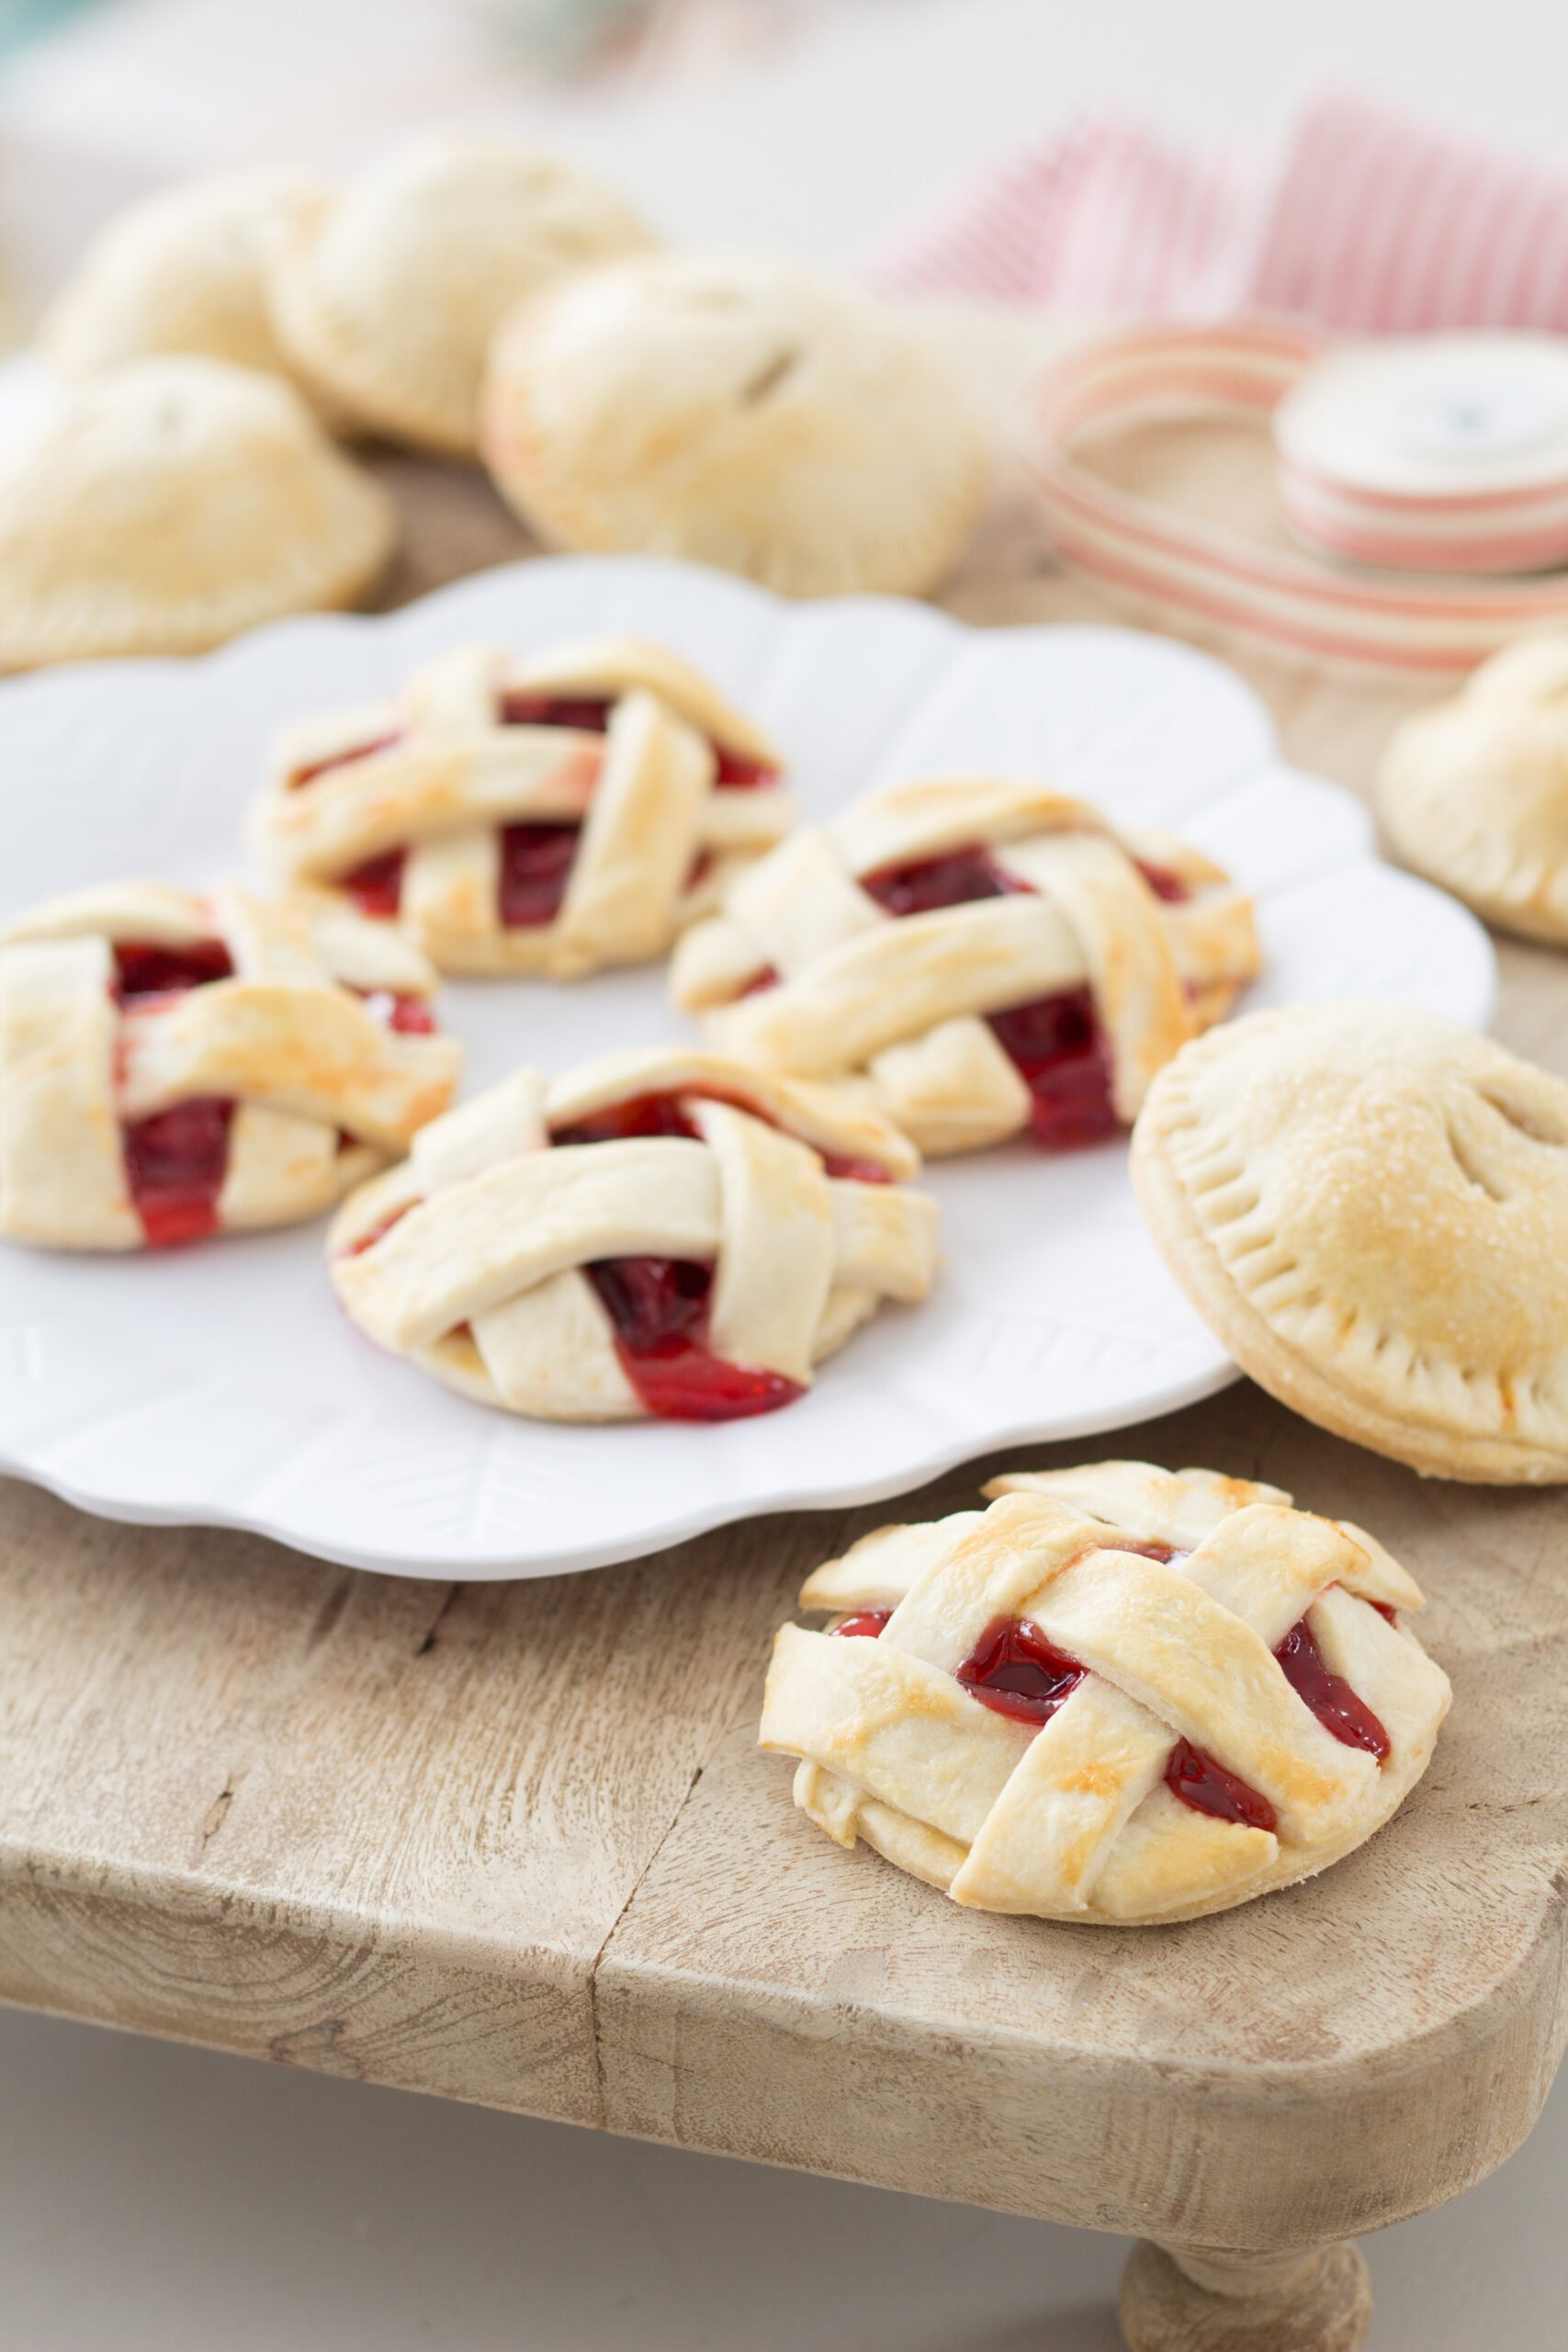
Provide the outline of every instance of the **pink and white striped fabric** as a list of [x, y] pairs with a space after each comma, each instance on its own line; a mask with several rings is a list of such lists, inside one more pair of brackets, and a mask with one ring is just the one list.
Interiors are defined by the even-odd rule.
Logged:
[[1259, 311], [1362, 334], [1490, 325], [1568, 330], [1568, 177], [1459, 140], [1358, 97], [1332, 93], [1310, 106], [1279, 157], [1196, 156], [1121, 119], [1085, 120], [1046, 149], [1015, 161], [862, 259], [859, 275], [889, 293], [1016, 300], [1082, 314], [1207, 319]]
[[1120, 119], [1084, 121], [1046, 150], [1021, 158], [862, 261], [862, 278], [897, 296], [985, 298], [1130, 322], [1126, 330], [1065, 361], [1035, 387], [1021, 430], [1059, 559], [1172, 616], [1201, 619], [1309, 660], [1411, 673], [1462, 672], [1529, 625], [1568, 620], [1568, 582], [1562, 573], [1470, 579], [1388, 571], [1351, 572], [1116, 488], [1077, 456], [1082, 435], [1184, 408], [1248, 412], [1261, 422], [1338, 333], [1369, 334], [1491, 327], [1568, 331], [1568, 177], [1461, 142], [1351, 96], [1328, 95], [1310, 107], [1278, 156], [1195, 156]]

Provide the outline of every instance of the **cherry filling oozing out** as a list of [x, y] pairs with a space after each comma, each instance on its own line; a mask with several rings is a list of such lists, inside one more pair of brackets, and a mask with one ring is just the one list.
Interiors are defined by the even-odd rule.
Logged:
[[618, 1358], [630, 1384], [649, 1412], [660, 1419], [720, 1422], [780, 1409], [803, 1393], [799, 1385], [775, 1373], [737, 1365], [712, 1353], [706, 1340], [713, 1267], [700, 1262], [656, 1257], [632, 1257], [591, 1262], [582, 1268], [611, 1319]]
[[[956, 1678], [979, 1702], [1014, 1720], [1043, 1726], [1082, 1680], [1089, 1669], [1052, 1644], [1037, 1624], [998, 1617], [987, 1627], [968, 1657], [956, 1668]], [[1364, 1749], [1381, 1762], [1389, 1755], [1389, 1736], [1381, 1722], [1344, 1679], [1330, 1672], [1304, 1616], [1283, 1639], [1274, 1653], [1288, 1680], [1324, 1727], [1343, 1744]], [[1181, 1737], [1173, 1747], [1165, 1773], [1166, 1785], [1179, 1801], [1196, 1810], [1243, 1826], [1275, 1831], [1278, 1818], [1270, 1800], [1192, 1742]], [[849, 1615], [833, 1630], [838, 1636], [880, 1637], [893, 1613], [892, 1609], [869, 1609]], [[1128, 1543], [1117, 1547], [1167, 1560], [1183, 1555], [1164, 1545]]]
[[[649, 1412], [662, 1418], [701, 1420], [737, 1419], [776, 1409], [803, 1393], [798, 1385], [777, 1374], [739, 1366], [713, 1354], [705, 1338], [713, 1268], [701, 1262], [650, 1257], [630, 1257], [592, 1262], [584, 1268], [613, 1323], [618, 1355], [629, 1381]], [[555, 1146], [586, 1145], [646, 1136], [700, 1139], [700, 1131], [677, 1095], [651, 1092], [613, 1104], [587, 1117], [552, 1129]], [[827, 1174], [886, 1182], [886, 1171], [874, 1163], [822, 1156]]]
[[[1091, 990], [1084, 986], [988, 1014], [989, 1026], [1027, 1085], [1032, 1102], [1030, 1127], [1036, 1140], [1049, 1148], [1066, 1148], [1102, 1141], [1122, 1132], [1112, 1097], [1113, 1075], [1109, 1046], [1098, 1019]], [[860, 877], [862, 888], [889, 913], [898, 918], [1004, 895], [1032, 894], [981, 845], [967, 845], [923, 861], [883, 868]], [[1145, 865], [1140, 869], [1157, 897], [1174, 903], [1189, 895], [1178, 876]]]
[[[504, 928], [537, 928], [554, 921], [558, 913], [577, 849], [581, 823], [568, 821], [515, 822], [500, 827], [499, 914]], [[502, 724], [554, 727], [589, 733], [605, 733], [615, 704], [611, 697], [514, 691], [502, 695], [497, 714]], [[339, 877], [339, 884], [366, 914], [381, 919], [395, 919], [400, 910], [405, 854], [401, 848], [380, 853]], [[714, 742], [716, 788], [750, 790], [774, 782], [778, 772], [773, 765]], [[295, 773], [290, 788], [304, 786], [321, 775], [394, 747], [400, 738], [394, 733]], [[706, 861], [700, 854], [691, 881], [697, 879]]]

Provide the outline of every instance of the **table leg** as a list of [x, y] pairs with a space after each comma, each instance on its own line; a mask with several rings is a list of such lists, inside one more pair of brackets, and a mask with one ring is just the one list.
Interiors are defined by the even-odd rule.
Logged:
[[1354, 2242], [1343, 2241], [1322, 2249], [1269, 2256], [1164, 2247], [1145, 2240], [1135, 2245], [1123, 2269], [1118, 2307], [1121, 2324], [1130, 2352], [1359, 2352], [1372, 2315], [1371, 2286], [1365, 2263]]

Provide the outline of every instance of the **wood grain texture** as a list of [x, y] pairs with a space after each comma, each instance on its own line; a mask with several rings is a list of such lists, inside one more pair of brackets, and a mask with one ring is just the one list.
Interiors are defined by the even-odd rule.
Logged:
[[[1190, 1413], [1104, 1441], [1010, 1453], [1012, 1465], [1113, 1450], [1260, 1475], [1377, 1530], [1432, 1596], [1425, 1632], [1456, 1683], [1456, 1703], [1428, 1777], [1387, 1831], [1322, 1879], [1222, 1917], [1167, 1930], [1084, 1929], [964, 1913], [864, 1850], [846, 1856], [792, 1810], [787, 1766], [752, 1746], [766, 1645], [807, 1568], [873, 1523], [956, 1507], [1001, 1460], [957, 1473], [896, 1507], [752, 1522], [622, 1569], [515, 1587], [412, 1585], [322, 1567], [254, 1538], [107, 1526], [17, 1486], [0, 1486], [0, 1996], [308, 2066], [1158, 2239], [1180, 2250], [1314, 2249], [1451, 2196], [1505, 2157], [1533, 2121], [1562, 2046], [1568, 1801], [1568, 1498], [1436, 1486], [1313, 1430], [1245, 1385]], [[1267, 695], [1292, 758], [1364, 790], [1386, 733], [1422, 692], [1341, 679], [1224, 648]], [[520, 529], [472, 473], [382, 458], [408, 527], [389, 601], [529, 550]], [[1128, 609], [1055, 573], [1015, 477], [945, 601], [976, 622], [1128, 617]], [[1101, 463], [1185, 497], [1257, 501], [1256, 451], [1166, 428], [1102, 452]], [[1507, 1043], [1568, 1075], [1568, 964], [1547, 950], [1506, 944], [1498, 1030]]]

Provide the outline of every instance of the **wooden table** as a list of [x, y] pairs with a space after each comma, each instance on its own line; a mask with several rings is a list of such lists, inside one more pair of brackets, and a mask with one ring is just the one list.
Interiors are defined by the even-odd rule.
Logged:
[[[1560, 1494], [1438, 1486], [1317, 1432], [1247, 1385], [1097, 1447], [1029, 1448], [953, 1474], [898, 1506], [756, 1521], [600, 1574], [507, 1586], [409, 1583], [339, 1570], [243, 1534], [138, 1530], [93, 1520], [23, 1486], [0, 1484], [0, 1988], [8, 2001], [354, 2077], [1150, 2239], [1128, 2264], [1122, 2324], [1139, 2352], [1348, 2352], [1371, 2307], [1354, 2237], [1455, 2196], [1505, 2159], [1532, 2125], [1567, 2036], [1562, 1890], [1568, 1872], [1568, 1514]], [[1425, 1632], [1455, 1682], [1455, 1707], [1429, 1774], [1389, 1829], [1324, 1878], [1212, 1920], [1155, 1931], [1082, 1928], [964, 1913], [863, 1849], [847, 1857], [791, 1809], [787, 1768], [752, 1742], [767, 1643], [807, 1568], [873, 1523], [959, 1508], [997, 1466], [1079, 1458], [1099, 1449], [1259, 1476], [1378, 1531], [1431, 1595]], [[1278, 667], [1226, 650], [1272, 703], [1291, 757], [1359, 787], [1411, 692]], [[527, 547], [475, 476], [388, 459], [411, 529], [391, 600]], [[1001, 511], [946, 601], [978, 622], [1126, 616], [1053, 571], [1025, 509]], [[1179, 496], [1251, 501], [1267, 529], [1267, 481], [1245, 449], [1182, 429], [1108, 451], [1104, 462]], [[1568, 972], [1549, 953], [1505, 944], [1500, 1035], [1568, 1073]]]

